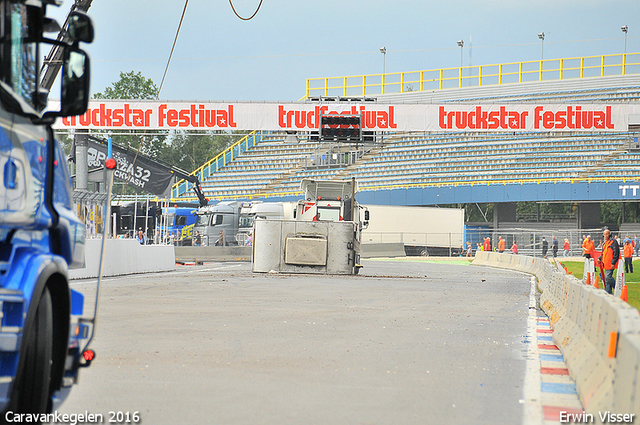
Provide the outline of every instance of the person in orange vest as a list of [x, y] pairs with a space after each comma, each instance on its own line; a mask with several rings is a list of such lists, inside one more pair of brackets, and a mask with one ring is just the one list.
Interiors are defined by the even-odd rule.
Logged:
[[489, 238], [487, 237], [485, 237], [483, 246], [483, 250], [486, 252], [490, 252], [491, 250], [491, 243]]
[[623, 251], [625, 266], [625, 273], [633, 273], [633, 265], [632, 263], [634, 251], [633, 245], [631, 241], [628, 241], [624, 243], [624, 246]]
[[595, 249], [595, 245], [589, 234], [584, 240], [582, 246], [583, 250], [583, 254], [585, 258], [591, 258], [591, 252], [596, 250]]
[[498, 249], [499, 253], [504, 253], [505, 249], [505, 240], [501, 237], [503, 236], [499, 236]]
[[614, 290], [616, 281], [614, 276], [614, 272], [617, 267], [617, 265], [620, 255], [620, 249], [616, 240], [612, 238], [609, 229], [605, 229], [603, 233], [605, 240], [602, 249], [602, 253], [599, 260], [602, 262], [605, 273], [605, 289], [607, 293], [612, 294]]

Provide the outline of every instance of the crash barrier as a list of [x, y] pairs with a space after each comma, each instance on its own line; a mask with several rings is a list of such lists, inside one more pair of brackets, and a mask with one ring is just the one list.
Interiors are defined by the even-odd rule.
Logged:
[[252, 246], [183, 246], [179, 247], [175, 247], [175, 263], [200, 263], [207, 262], [234, 261], [247, 262], [251, 261], [252, 251]]
[[[140, 245], [135, 239], [108, 239], [106, 242], [104, 259], [103, 276], [110, 276], [175, 270], [174, 246], [165, 245]], [[94, 278], [98, 276], [100, 255], [102, 243], [102, 239], [87, 239], [85, 243], [85, 268], [69, 269], [69, 275], [71, 279]]]
[[586, 412], [592, 414], [596, 422], [600, 424], [599, 413], [634, 414], [640, 415], [640, 370], [640, 316], [637, 310], [619, 298], [586, 284], [572, 276], [565, 274], [565, 270], [556, 263], [540, 258], [488, 252], [478, 252], [472, 264], [489, 266], [522, 271], [535, 275], [538, 280], [538, 287], [542, 292], [540, 299], [541, 307], [550, 318], [550, 323], [554, 330], [553, 339], [562, 352], [570, 374], [575, 381], [578, 394]]
[[404, 247], [404, 243], [400, 242], [396, 243], [371, 243], [361, 244], [360, 249], [360, 254], [361, 258], [373, 258], [396, 257], [402, 257], [406, 256]]

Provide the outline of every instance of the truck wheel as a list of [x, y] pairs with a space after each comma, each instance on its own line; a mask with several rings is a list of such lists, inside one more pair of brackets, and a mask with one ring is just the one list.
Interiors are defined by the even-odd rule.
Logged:
[[428, 257], [429, 255], [429, 253], [427, 249], [425, 248], [420, 251], [420, 255], [424, 257]]
[[53, 310], [51, 296], [49, 290], [46, 286], [39, 301], [32, 327], [26, 330], [25, 361], [21, 376], [17, 377], [16, 383], [17, 391], [12, 394], [17, 395], [17, 400], [13, 400], [17, 405], [17, 412], [26, 413], [46, 413], [48, 409], [52, 362], [53, 336]]

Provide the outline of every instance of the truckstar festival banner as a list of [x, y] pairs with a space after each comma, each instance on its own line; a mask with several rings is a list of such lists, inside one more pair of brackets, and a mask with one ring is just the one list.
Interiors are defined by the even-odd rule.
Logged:
[[510, 131], [628, 131], [629, 114], [640, 114], [640, 109], [631, 105], [585, 104], [538, 104], [534, 103], [518, 104], [390, 104], [369, 102], [353, 103], [322, 103], [314, 102], [280, 103], [230, 103], [135, 101], [105, 101], [91, 101], [87, 111], [84, 115], [59, 119], [54, 127], [58, 129], [151, 130], [296, 130], [303, 131], [318, 130], [320, 114], [363, 114], [363, 130], [392, 132], [405, 131]]

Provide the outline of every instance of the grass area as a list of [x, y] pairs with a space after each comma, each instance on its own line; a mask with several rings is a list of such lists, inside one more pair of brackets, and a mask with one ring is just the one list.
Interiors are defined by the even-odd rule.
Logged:
[[365, 260], [376, 261], [388, 261], [411, 262], [433, 263], [436, 264], [448, 264], [469, 265], [473, 261], [473, 257], [468, 258], [464, 257], [437, 257], [405, 256], [407, 257], [385, 258], [368, 258]]
[[[634, 273], [626, 274], [625, 278], [628, 291], [629, 304], [636, 308], [640, 308], [640, 259], [633, 262]], [[577, 279], [582, 279], [583, 275], [584, 263], [580, 261], [562, 261], [562, 264], [566, 267], [568, 272], [571, 272]], [[599, 288], [603, 289], [604, 285], [600, 282]]]

